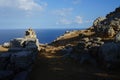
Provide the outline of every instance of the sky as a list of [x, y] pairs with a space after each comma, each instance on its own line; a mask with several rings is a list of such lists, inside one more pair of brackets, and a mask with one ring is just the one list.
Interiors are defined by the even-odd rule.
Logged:
[[75, 28], [86, 28], [90, 27], [95, 19], [99, 17], [104, 17], [110, 12], [114, 11], [115, 9], [116, 8], [120, 6], [120, 0], [0, 0], [0, 29], [24, 29], [28, 28], [45, 29], [61, 29], [68, 28], [66, 29]]

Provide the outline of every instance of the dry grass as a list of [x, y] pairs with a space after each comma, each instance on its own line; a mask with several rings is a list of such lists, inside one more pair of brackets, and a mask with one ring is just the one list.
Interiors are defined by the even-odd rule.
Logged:
[[5, 48], [0, 45], [0, 52], [7, 52], [8, 50], [8, 48]]

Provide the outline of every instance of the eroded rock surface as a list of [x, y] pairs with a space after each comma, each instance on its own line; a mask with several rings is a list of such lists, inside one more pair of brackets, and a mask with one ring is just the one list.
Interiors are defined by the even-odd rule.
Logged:
[[[4, 44], [3, 47], [7, 47], [8, 49], [8, 51], [6, 52], [0, 52], [0, 73], [0, 80], [26, 80], [28, 76], [28, 73], [31, 71], [32, 67], [33, 64], [37, 56], [39, 49], [40, 51], [39, 42], [35, 33], [34, 30], [30, 29], [28, 29], [25, 33], [25, 37], [21, 38], [17, 38], [13, 39], [9, 42]], [[1, 76], [1, 75], [5, 75], [3, 76]]]
[[72, 50], [73, 51], [69, 52], [69, 56], [70, 56], [75, 59], [76, 59], [82, 63], [86, 62], [87, 61], [91, 63], [93, 63], [93, 61], [95, 65], [101, 65], [101, 63], [106, 65], [107, 68], [109, 63], [109, 67], [113, 67], [111, 66], [117, 67], [120, 62], [120, 56], [119, 58], [120, 53], [119, 49], [120, 43], [119, 44], [120, 40], [120, 7], [119, 7], [114, 10], [116, 11], [111, 12], [104, 17], [100, 17], [98, 18], [93, 22], [93, 26], [85, 30], [80, 30], [72, 31], [68, 33], [66, 33], [62, 36], [61, 36], [56, 40], [52, 43], [50, 44], [57, 47], [58, 46], [64, 46], [66, 47], [69, 43], [71, 46]]

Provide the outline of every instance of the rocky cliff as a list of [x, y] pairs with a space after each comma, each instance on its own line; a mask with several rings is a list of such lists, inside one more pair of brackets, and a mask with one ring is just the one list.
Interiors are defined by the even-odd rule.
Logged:
[[58, 47], [59, 46], [64, 46], [64, 48], [67, 52], [68, 51], [65, 55], [69, 56], [77, 60], [82, 64], [86, 62], [88, 62], [94, 65], [101, 65], [101, 64], [105, 67], [110, 68], [117, 67], [120, 63], [120, 42], [119, 44], [120, 38], [120, 7], [119, 7], [114, 10], [116, 11], [111, 12], [104, 17], [99, 17], [94, 21], [92, 26], [89, 28], [85, 30], [80, 30], [68, 32], [63, 35], [59, 37], [53, 42], [50, 45]]

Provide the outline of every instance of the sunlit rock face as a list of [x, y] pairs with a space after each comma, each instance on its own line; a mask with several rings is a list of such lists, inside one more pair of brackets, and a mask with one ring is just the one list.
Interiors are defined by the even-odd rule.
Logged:
[[[32, 29], [27, 29], [29, 30], [25, 31], [25, 36], [22, 38], [17, 38], [13, 39], [9, 42], [4, 44], [3, 46], [4, 48], [4, 46], [9, 48], [8, 52], [0, 52], [0, 75], [4, 75], [5, 76], [0, 76], [0, 80], [6, 80], [6, 76], [7, 78], [7, 80], [14, 80], [14, 78], [15, 77], [16, 79], [15, 80], [19, 80], [17, 78], [18, 78], [17, 76], [24, 78], [24, 80], [26, 80], [27, 77], [32, 68], [32, 66], [37, 56], [39, 49], [40, 51], [39, 45], [39, 41], [36, 36], [35, 31]], [[9, 74], [7, 73], [10, 72]]]
[[[92, 26], [89, 28], [85, 30], [72, 31], [70, 32], [66, 31], [65, 34], [57, 38], [52, 44], [52, 45], [59, 46], [61, 45], [66, 47], [68, 44], [72, 45], [71, 49], [72, 48], [71, 52], [68, 54], [66, 48], [65, 49], [66, 51], [65, 58], [67, 54], [68, 57], [68, 55], [70, 56], [76, 60], [80, 61], [80, 63], [85, 63], [83, 62], [87, 61], [96, 65], [97, 62], [97, 65], [102, 63], [103, 66], [105, 64], [106, 67], [117, 67], [120, 62], [120, 7], [119, 7], [115, 9], [115, 11], [111, 12], [104, 17], [99, 17], [94, 21]], [[96, 64], [95, 62], [96, 60]], [[63, 44], [65, 45], [62, 45]]]
[[31, 46], [31, 48], [36, 46], [38, 50], [40, 50], [39, 45], [39, 41], [36, 36], [35, 31], [32, 29], [27, 29], [29, 30], [25, 31], [25, 35], [24, 38], [16, 38], [11, 40], [10, 43], [10, 47], [13, 48], [27, 48], [28, 50], [28, 46], [30, 48]]
[[25, 32], [25, 38], [36, 38], [36, 35], [34, 30], [30, 28], [26, 31]]
[[99, 34], [99, 36], [110, 37], [114, 37], [120, 30], [120, 7], [119, 7], [115, 9], [115, 11], [109, 13], [109, 15], [108, 13], [104, 19], [104, 17], [100, 17], [96, 19], [93, 23], [94, 31], [95, 29], [96, 34]]

